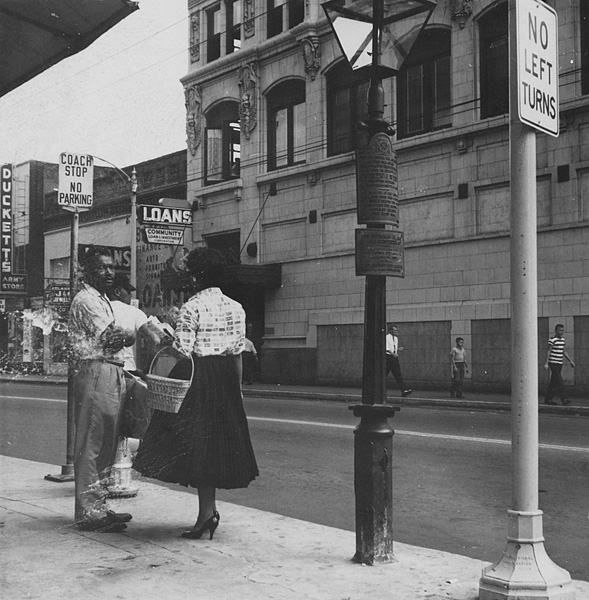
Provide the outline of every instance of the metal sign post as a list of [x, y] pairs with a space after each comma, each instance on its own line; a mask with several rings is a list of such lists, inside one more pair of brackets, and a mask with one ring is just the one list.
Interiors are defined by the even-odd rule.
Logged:
[[[544, 548], [542, 512], [538, 507], [538, 368], [537, 276], [536, 153], [536, 132], [528, 125], [520, 121], [518, 111], [518, 81], [516, 77], [519, 43], [524, 43], [532, 28], [541, 32], [538, 13], [531, 13], [524, 21], [529, 28], [522, 33], [517, 26], [521, 21], [516, 18], [516, 0], [509, 0], [510, 42], [510, 150], [511, 172], [511, 276], [512, 398], [512, 508], [508, 512], [507, 548], [499, 562], [484, 569], [479, 586], [479, 600], [523, 599], [540, 598], [544, 600], [573, 600], [575, 595], [569, 573], [552, 562]], [[526, 0], [521, 4], [530, 5], [530, 0]]]
[[[58, 205], [72, 213], [70, 243], [70, 298], [73, 299], [77, 291], [79, 212], [89, 210], [93, 205], [94, 156], [89, 155], [68, 153], [64, 152], [60, 154], [58, 176]], [[47, 475], [44, 479], [55, 482], [65, 482], [74, 480], [74, 467], [73, 463], [74, 453], [75, 421], [75, 400], [73, 386], [73, 358], [70, 354], [68, 362], [67, 414], [66, 464], [62, 466], [61, 475]]]

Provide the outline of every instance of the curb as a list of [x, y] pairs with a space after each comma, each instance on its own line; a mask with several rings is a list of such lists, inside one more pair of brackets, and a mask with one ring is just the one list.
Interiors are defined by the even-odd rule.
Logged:
[[[487, 410], [507, 412], [511, 410], [511, 403], [502, 401], [460, 400], [453, 399], [408, 397], [388, 397], [388, 404], [393, 405], [417, 408], [447, 408], [467, 410]], [[243, 397], [253, 397], [297, 400], [295, 399], [330, 401], [346, 403], [361, 403], [361, 394], [357, 393], [327, 392], [303, 389], [299, 390], [267, 389], [247, 387], [243, 389]], [[0, 373], [0, 381], [16, 383], [40, 383], [54, 385], [67, 385], [67, 378], [60, 376], [18, 375]], [[589, 407], [574, 405], [564, 406], [558, 405], [554, 406], [542, 404], [540, 400], [538, 413], [565, 416], [576, 416], [589, 417]]]
[[[507, 402], [446, 399], [407, 397], [388, 398], [388, 404], [408, 407], [451, 408], [471, 410], [480, 410], [511, 411], [511, 405]], [[299, 391], [281, 390], [270, 390], [249, 388], [243, 390], [243, 395], [268, 398], [299, 399], [333, 401], [348, 403], [361, 403], [361, 394], [352, 394], [321, 392], [303, 390]], [[589, 407], [571, 405], [567, 406], [550, 406], [539, 403], [539, 412], [543, 414], [551, 414], [565, 416], [589, 416]]]

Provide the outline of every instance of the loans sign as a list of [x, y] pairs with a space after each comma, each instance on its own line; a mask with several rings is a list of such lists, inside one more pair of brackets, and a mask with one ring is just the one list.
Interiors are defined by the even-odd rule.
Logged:
[[554, 137], [559, 137], [559, 79], [558, 48], [558, 22], [556, 10], [539, 0], [517, 0], [517, 49], [518, 109], [519, 117], [522, 122]]
[[58, 205], [67, 210], [74, 211], [83, 211], [88, 210], [92, 207], [93, 199], [94, 159], [92, 155], [65, 153], [60, 153], [58, 176], [59, 174], [58, 189]]

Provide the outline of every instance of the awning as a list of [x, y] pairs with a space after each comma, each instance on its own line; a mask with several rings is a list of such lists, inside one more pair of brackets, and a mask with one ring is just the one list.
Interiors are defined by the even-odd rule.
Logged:
[[130, 0], [0, 0], [0, 96], [4, 95], [65, 58], [80, 52], [112, 27], [139, 8], [138, 3]]
[[[259, 264], [253, 265], [239, 264], [227, 267], [224, 278], [225, 286], [229, 287], [242, 286], [258, 286], [267, 289], [273, 289], [281, 287], [282, 264]], [[171, 269], [160, 272], [160, 281], [163, 291], [184, 289], [190, 285], [189, 277], [186, 271], [178, 271]]]

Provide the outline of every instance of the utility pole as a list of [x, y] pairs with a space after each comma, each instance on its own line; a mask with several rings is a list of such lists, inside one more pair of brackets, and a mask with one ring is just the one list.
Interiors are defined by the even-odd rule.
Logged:
[[[130, 278], [131, 283], [135, 288], [137, 285], [137, 192], [138, 188], [137, 173], [134, 166], [132, 173], [131, 180], [131, 211], [130, 218], [131, 240], [131, 255]], [[136, 296], [136, 291], [132, 293]]]

